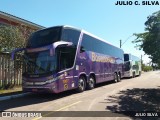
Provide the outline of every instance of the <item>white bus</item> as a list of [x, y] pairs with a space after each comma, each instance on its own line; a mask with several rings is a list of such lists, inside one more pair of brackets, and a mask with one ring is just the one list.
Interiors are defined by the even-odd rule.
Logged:
[[124, 67], [125, 65], [124, 70], [124, 77], [130, 77], [134, 78], [136, 76], [140, 76], [141, 74], [141, 59], [131, 54], [125, 53], [124, 56]]

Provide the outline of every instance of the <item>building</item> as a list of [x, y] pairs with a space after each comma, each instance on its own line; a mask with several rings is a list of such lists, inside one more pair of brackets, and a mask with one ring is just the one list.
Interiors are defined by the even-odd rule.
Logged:
[[37, 30], [45, 28], [45, 27], [39, 25], [29, 21], [23, 19], [10, 14], [0, 11], [0, 25], [9, 25], [18, 26], [23, 25], [27, 27], [29, 29], [33, 30]]
[[[29, 36], [30, 36], [32, 32], [45, 28], [45, 27], [39, 25], [34, 23], [27, 20], [25, 20], [23, 19], [10, 14], [0, 11], [0, 26], [3, 31], [3, 27], [6, 26], [11, 26], [12, 29], [13, 27], [13, 31], [15, 26], [15, 30], [18, 28], [22, 34], [23, 35], [23, 39], [24, 38], [27, 40]], [[1, 44], [0, 47], [0, 51], [3, 52], [1, 51], [5, 51], [7, 50], [8, 52], [7, 48], [4, 48], [5, 45]], [[9, 35], [9, 32], [8, 33]]]
[[[11, 88], [15, 87], [13, 86], [21, 85], [22, 81], [21, 82], [22, 70], [22, 66], [19, 67], [19, 68], [15, 66], [22, 65], [19, 60], [19, 63], [15, 62], [10, 59], [10, 54], [9, 52], [4, 49], [6, 48], [1, 48], [0, 51], [0, 88], [6, 89]], [[15, 26], [20, 27], [20, 29], [25, 36], [26, 36], [33, 31], [34, 31], [45, 28], [45, 27], [39, 25], [29, 21], [23, 19], [7, 13], [0, 11], [0, 26]], [[0, 48], [2, 43], [0, 41]], [[19, 59], [21, 58], [23, 57], [19, 57]]]

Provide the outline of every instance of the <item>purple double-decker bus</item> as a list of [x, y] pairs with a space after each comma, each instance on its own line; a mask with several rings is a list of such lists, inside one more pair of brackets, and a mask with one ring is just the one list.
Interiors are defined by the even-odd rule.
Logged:
[[123, 50], [110, 44], [103, 40], [83, 30], [80, 30], [73, 27], [67, 26], [57, 26], [38, 31], [33, 33], [29, 39], [26, 48], [17, 50], [14, 51], [12, 55], [16, 52], [20, 50], [24, 50], [24, 59], [23, 82], [23, 91], [38, 92], [48, 92], [57, 93], [68, 90], [75, 89], [79, 92], [83, 92], [86, 89], [94, 89], [95, 85], [102, 82], [109, 81], [113, 80], [115, 82], [119, 82], [123, 76], [123, 65], [124, 61], [123, 56], [124, 53]]

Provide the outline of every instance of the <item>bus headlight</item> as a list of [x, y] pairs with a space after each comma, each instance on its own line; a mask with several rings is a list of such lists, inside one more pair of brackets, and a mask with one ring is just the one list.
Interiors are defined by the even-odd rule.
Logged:
[[36, 82], [33, 84], [38, 85], [44, 85], [46, 83], [44, 82]]
[[33, 82], [25, 82], [25, 85], [33, 85]]
[[53, 79], [47, 80], [46, 83], [51, 83], [55, 81], [54, 77]]

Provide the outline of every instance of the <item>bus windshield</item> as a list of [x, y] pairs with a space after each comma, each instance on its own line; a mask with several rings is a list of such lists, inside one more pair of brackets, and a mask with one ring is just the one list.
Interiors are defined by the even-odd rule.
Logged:
[[49, 51], [48, 49], [47, 51], [43, 51], [34, 53], [25, 53], [24, 57], [25, 65], [25, 72], [23, 72], [29, 74], [27, 75], [33, 74], [37, 74], [39, 75], [43, 74], [47, 74], [47, 73], [49, 74], [55, 72], [56, 72], [57, 68], [57, 64], [56, 55], [54, 56], [50, 56]]
[[67, 69], [72, 67], [74, 62], [77, 48], [77, 46], [80, 34], [80, 31], [69, 28], [68, 27], [64, 28], [59, 26], [60, 27], [54, 27], [46, 29], [41, 30], [34, 33], [32, 35], [29, 39], [28, 41], [27, 48], [37, 48], [41, 47], [42, 48], [44, 47], [60, 41], [63, 41], [72, 43], [73, 45], [69, 47], [70, 46], [61, 45], [57, 46], [55, 51], [56, 51], [55, 55], [51, 56], [49, 50], [45, 51], [33, 52], [27, 52], [26, 50], [25, 57], [25, 64], [24, 75], [28, 75], [35, 74], [40, 76], [44, 76], [52, 73], [52, 74], [59, 71]]
[[45, 46], [51, 44], [55, 42], [60, 41], [61, 32], [61, 28], [59, 27], [55, 27], [47, 29], [46, 29], [36, 32], [32, 34], [28, 41], [27, 48], [33, 48]]
[[124, 61], [129, 61], [129, 54], [124, 54]]
[[61, 41], [72, 42], [74, 46], [77, 46], [80, 34], [80, 31], [68, 28], [56, 27], [52, 27], [52, 28], [41, 30], [36, 32], [32, 34], [28, 41], [27, 48], [36, 48], [46, 46], [54, 43], [58, 41]]
[[129, 71], [131, 69], [131, 65], [129, 61], [125, 62], [124, 66], [125, 64], [125, 71]]

